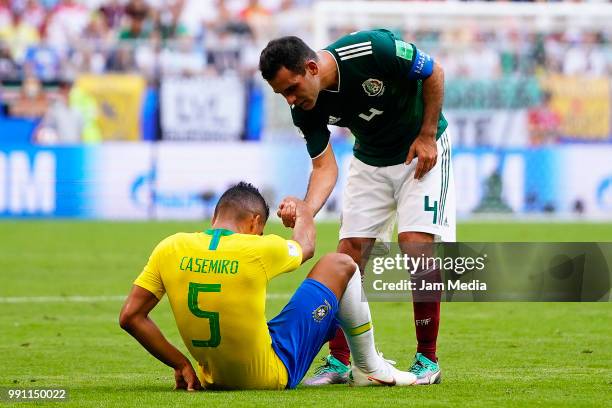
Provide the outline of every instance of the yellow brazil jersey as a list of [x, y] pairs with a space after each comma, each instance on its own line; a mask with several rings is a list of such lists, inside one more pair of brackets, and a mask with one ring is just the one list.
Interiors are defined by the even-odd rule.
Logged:
[[286, 368], [273, 350], [265, 316], [266, 287], [269, 280], [282, 273], [296, 269], [301, 264], [302, 254], [301, 247], [295, 242], [273, 235], [261, 236], [235, 233], [221, 228], [199, 233], [179, 233], [165, 239], [156, 247], [143, 271], [134, 283], [151, 292], [158, 298], [167, 293], [179, 331], [185, 344], [200, 366], [200, 374], [203, 385], [209, 389], [284, 389], [288, 379]]

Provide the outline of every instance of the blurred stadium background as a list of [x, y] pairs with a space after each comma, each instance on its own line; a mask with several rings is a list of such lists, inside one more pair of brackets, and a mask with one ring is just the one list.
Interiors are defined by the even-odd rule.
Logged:
[[[232, 183], [243, 179], [259, 185], [273, 206], [286, 194], [304, 195], [310, 164], [304, 144], [291, 124], [289, 109], [281, 96], [272, 94], [256, 70], [260, 51], [274, 36], [293, 34], [320, 48], [340, 34], [371, 27], [390, 27], [434, 56], [446, 71], [445, 111], [452, 132], [460, 241], [612, 241], [612, 86], [612, 5], [608, 2], [456, 2], [263, 0], [0, 0], [0, 368], [0, 385], [20, 387], [69, 387], [71, 406], [181, 406], [202, 404], [202, 396], [169, 392], [172, 374], [119, 329], [116, 318], [126, 292], [156, 243], [176, 231], [199, 231], [219, 196]], [[340, 386], [314, 391], [303, 388], [291, 393], [257, 392], [205, 393], [205, 402], [211, 406], [372, 406], [376, 404], [450, 406], [604, 406], [611, 385], [610, 307], [603, 303], [445, 303], [439, 347], [445, 378], [441, 388], [350, 390]], [[415, 347], [409, 303], [375, 302], [371, 304], [379, 348], [408, 368]], [[318, 255], [335, 250], [342, 190], [353, 143], [351, 134], [332, 126], [334, 147], [342, 173], [339, 182], [318, 223]], [[271, 282], [266, 312], [269, 318], [278, 313], [313, 262]], [[184, 351], [166, 300], [153, 314], [167, 337]], [[290, 232], [274, 223], [267, 231], [287, 236]]]
[[[595, 220], [612, 219], [612, 128], [611, 124], [612, 4], [602, 1], [570, 2], [420, 2], [271, 0], [0, 0], [0, 218], [197, 219], [208, 216], [219, 194], [230, 184], [244, 178], [260, 186], [271, 203], [276, 203], [286, 194], [303, 195], [310, 165], [303, 143], [291, 124], [289, 111], [283, 99], [271, 93], [257, 71], [259, 52], [272, 37], [291, 34], [300, 36], [316, 48], [342, 34], [369, 27], [388, 27], [433, 55], [446, 71], [445, 113], [452, 129], [459, 220], [496, 219]], [[333, 129], [333, 141], [341, 169], [341, 179], [322, 216], [337, 220], [345, 171], [351, 154], [352, 136], [342, 129]]]

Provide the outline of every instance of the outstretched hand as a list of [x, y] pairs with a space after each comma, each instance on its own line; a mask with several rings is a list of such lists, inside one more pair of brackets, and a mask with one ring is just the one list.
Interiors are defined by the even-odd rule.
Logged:
[[293, 197], [285, 197], [281, 202], [277, 211], [277, 215], [282, 221], [284, 226], [292, 229], [295, 225], [296, 217], [296, 206], [295, 201], [291, 199]]
[[305, 215], [310, 209], [306, 203], [302, 200], [296, 197], [288, 196], [283, 199], [279, 205], [277, 212], [278, 217], [282, 220], [284, 226], [290, 228], [294, 228], [297, 217]]

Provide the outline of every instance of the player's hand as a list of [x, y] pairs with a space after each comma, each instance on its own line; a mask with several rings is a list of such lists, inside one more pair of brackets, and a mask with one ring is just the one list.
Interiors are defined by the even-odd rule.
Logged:
[[309, 217], [313, 218], [313, 211], [309, 205], [304, 201], [300, 199], [294, 198], [293, 197], [295, 203], [296, 209], [296, 216], [297, 218], [304, 217]]
[[296, 202], [297, 198], [293, 197], [285, 197], [281, 202], [277, 211], [277, 215], [282, 221], [284, 226], [290, 228], [294, 228], [297, 215], [297, 207]]
[[202, 389], [201, 384], [191, 364], [189, 362], [183, 366], [174, 370], [176, 371], [174, 372], [176, 385], [175, 386], [175, 390], [179, 390], [196, 391]]
[[437, 159], [437, 146], [435, 137], [427, 136], [419, 134], [411, 145], [405, 164], [409, 165], [416, 156], [419, 159], [415, 171], [415, 179], [420, 179], [424, 176], [436, 165]]
[[308, 204], [302, 200], [296, 197], [289, 196], [284, 198], [280, 204], [278, 209], [277, 214], [283, 221], [283, 223], [286, 227], [293, 228], [298, 217], [312, 217], [312, 211]]

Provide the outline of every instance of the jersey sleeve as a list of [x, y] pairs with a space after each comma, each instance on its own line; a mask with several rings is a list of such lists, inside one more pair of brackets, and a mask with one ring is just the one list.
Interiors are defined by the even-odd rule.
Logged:
[[170, 239], [168, 237], [157, 245], [151, 254], [148, 261], [143, 270], [133, 283], [138, 286], [143, 288], [154, 294], [159, 299], [161, 299], [165, 293], [165, 288], [162, 282], [160, 264], [168, 252]]
[[298, 108], [292, 108], [292, 117], [294, 125], [296, 126], [306, 142], [307, 150], [311, 158], [316, 158], [324, 152], [330, 140], [330, 132], [327, 126], [328, 118], [320, 112], [306, 112]]
[[261, 258], [268, 281], [269, 280], [280, 274], [297, 269], [301, 265], [302, 259], [302, 250], [300, 245], [294, 241], [285, 239], [276, 235], [267, 235], [262, 237]]
[[396, 38], [393, 34], [387, 31], [379, 31], [374, 34], [373, 45], [373, 51], [378, 67], [382, 70], [386, 77], [394, 79], [399, 79], [406, 78], [412, 80], [426, 79], [432, 74], [434, 61], [429, 55], [412, 44]]

